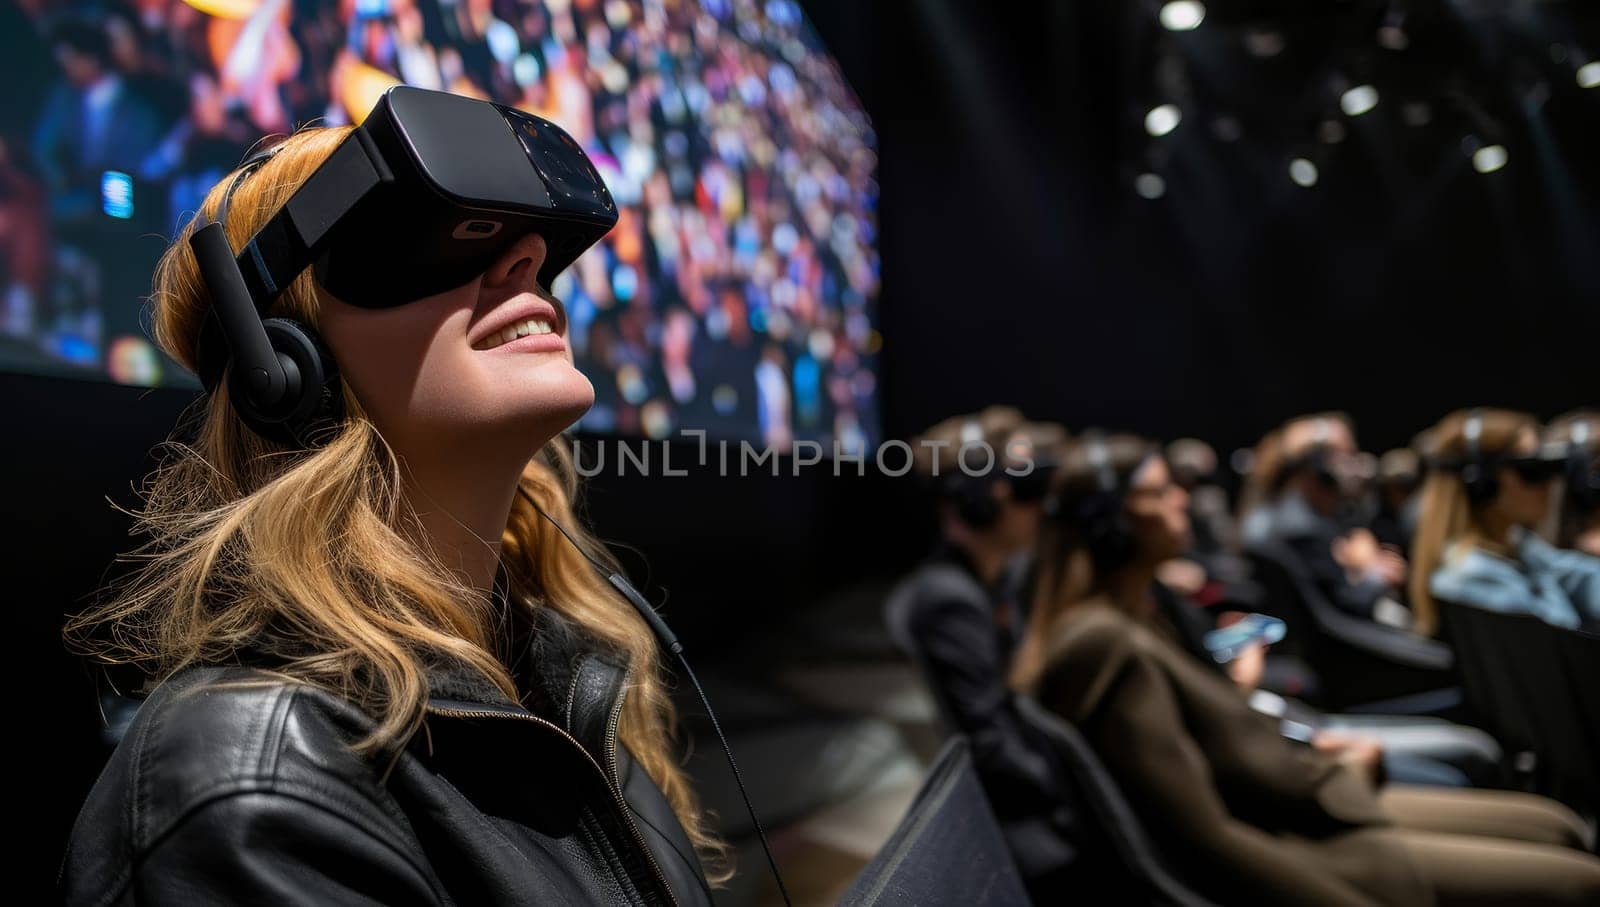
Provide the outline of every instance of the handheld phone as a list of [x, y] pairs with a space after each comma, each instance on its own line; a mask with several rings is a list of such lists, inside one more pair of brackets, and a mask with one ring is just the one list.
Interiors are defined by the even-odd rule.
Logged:
[[1219, 664], [1231, 661], [1252, 644], [1270, 645], [1283, 639], [1286, 628], [1283, 620], [1257, 613], [1250, 613], [1231, 625], [1208, 632], [1204, 637], [1203, 644]]

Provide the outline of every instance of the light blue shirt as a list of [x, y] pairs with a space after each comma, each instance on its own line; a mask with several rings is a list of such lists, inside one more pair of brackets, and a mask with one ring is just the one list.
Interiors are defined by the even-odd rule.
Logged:
[[1500, 612], [1533, 614], [1553, 625], [1574, 629], [1584, 622], [1600, 621], [1600, 558], [1575, 551], [1557, 549], [1530, 532], [1518, 530], [1513, 545], [1514, 557], [1505, 557], [1475, 546], [1459, 548], [1446, 557], [1430, 577], [1430, 592], [1435, 598]]

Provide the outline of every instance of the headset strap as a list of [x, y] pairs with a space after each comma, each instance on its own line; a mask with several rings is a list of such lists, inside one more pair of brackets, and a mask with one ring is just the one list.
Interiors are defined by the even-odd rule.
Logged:
[[358, 126], [282, 207], [242, 248], [236, 259], [257, 309], [264, 309], [286, 286], [318, 257], [331, 230], [373, 189], [394, 179], [389, 169], [366, 130]]
[[[275, 214], [243, 246], [234, 259], [255, 309], [262, 314], [295, 277], [311, 265], [323, 251], [327, 238], [338, 222], [375, 188], [393, 180], [392, 173], [366, 130], [358, 126]], [[216, 318], [208, 318], [201, 335], [197, 359], [200, 380], [209, 391], [220, 382], [228, 358], [218, 353], [225, 348]], [[248, 173], [276, 153], [277, 147], [248, 158], [225, 197], [219, 213], [219, 222], [225, 217], [234, 190]]]

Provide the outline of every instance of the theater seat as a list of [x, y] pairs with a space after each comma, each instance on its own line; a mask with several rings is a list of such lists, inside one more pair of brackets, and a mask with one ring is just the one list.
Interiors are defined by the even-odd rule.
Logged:
[[1295, 553], [1281, 541], [1250, 543], [1245, 550], [1258, 582], [1265, 588], [1262, 611], [1285, 621], [1287, 634], [1277, 650], [1305, 658], [1321, 681], [1321, 695], [1314, 703], [1330, 711], [1401, 714], [1445, 714], [1459, 705], [1460, 698], [1450, 646], [1343, 612], [1327, 600]]
[[972, 766], [966, 741], [954, 737], [941, 751], [919, 793], [891, 837], [858, 876], [839, 903], [846, 905], [960, 904], [965, 905], [1026, 905], [1031, 902]]
[[1083, 805], [1092, 813], [1093, 823], [1084, 823], [1098, 840], [1083, 840], [1086, 861], [1112, 860], [1120, 864], [1121, 872], [1105, 872], [1099, 884], [1106, 884], [1106, 878], [1121, 878], [1125, 887], [1114, 900], [1119, 903], [1143, 903], [1203, 906], [1211, 903], [1184, 884], [1170, 869], [1119, 788], [1088, 742], [1068, 723], [1027, 697], [1018, 697], [1017, 706], [1024, 719], [1050, 741], [1052, 754], [1059, 762], [1064, 774], [1076, 780]]
[[1582, 632], [1555, 627], [1530, 614], [1497, 612], [1450, 602], [1439, 602], [1448, 634], [1460, 641], [1461, 672], [1471, 707], [1482, 711], [1492, 733], [1505, 736], [1515, 747], [1538, 754], [1535, 762], [1524, 766], [1531, 769], [1535, 789], [1586, 813], [1600, 808], [1600, 727], [1593, 722], [1594, 686], [1599, 678], [1600, 639]]

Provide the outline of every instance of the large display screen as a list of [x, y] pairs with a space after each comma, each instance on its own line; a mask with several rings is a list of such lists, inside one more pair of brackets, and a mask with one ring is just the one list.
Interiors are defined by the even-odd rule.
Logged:
[[0, 105], [0, 368], [149, 385], [194, 383], [148, 342], [145, 307], [153, 264], [205, 193], [264, 136], [359, 120], [387, 87], [401, 82], [495, 100], [556, 120], [586, 147], [622, 208], [619, 226], [550, 288], [566, 304], [579, 364], [597, 386], [597, 403], [582, 428], [660, 438], [685, 429], [782, 447], [801, 438], [858, 450], [877, 441], [877, 288], [875, 142], [868, 118], [794, 2], [781, 0], [137, 0], [87, 4], [20, 0], [0, 7], [0, 77], [9, 90]]

